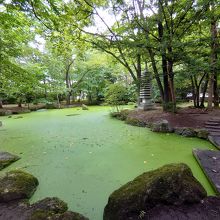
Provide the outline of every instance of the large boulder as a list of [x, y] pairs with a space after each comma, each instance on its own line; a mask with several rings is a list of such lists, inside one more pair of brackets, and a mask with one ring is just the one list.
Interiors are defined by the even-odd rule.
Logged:
[[198, 129], [196, 130], [197, 134], [197, 137], [203, 139], [208, 139], [209, 133], [206, 129]]
[[129, 216], [136, 216], [137, 220], [141, 212], [146, 214], [150, 209], [159, 204], [176, 205], [198, 203], [206, 196], [206, 191], [202, 186], [194, 177], [189, 167], [185, 164], [170, 164], [162, 167], [158, 169], [148, 172], [144, 173], [136, 178], [132, 181], [126, 184], [111, 194], [109, 198], [108, 203], [105, 208], [104, 213], [104, 220], [120, 220], [129, 219]]
[[141, 127], [145, 127], [146, 125], [147, 124], [143, 121], [139, 119], [134, 117], [130, 117], [128, 116], [125, 121], [125, 123], [135, 126]]
[[14, 162], [20, 159], [21, 158], [17, 156], [9, 153], [7, 152], [0, 152], [0, 170], [4, 168]]
[[19, 170], [14, 170], [16, 171], [11, 171], [6, 173], [3, 177], [0, 178], [0, 202], [8, 202], [13, 200], [22, 199], [26, 199], [30, 198], [35, 191], [38, 185], [38, 181], [37, 178], [30, 174]]
[[160, 120], [162, 121], [158, 121], [150, 124], [150, 127], [151, 131], [156, 132], [169, 133], [173, 132], [173, 128], [172, 128], [167, 120]]
[[195, 137], [197, 136], [197, 132], [192, 128], [186, 127], [176, 127], [174, 130], [174, 131], [176, 134], [181, 135], [185, 137]]

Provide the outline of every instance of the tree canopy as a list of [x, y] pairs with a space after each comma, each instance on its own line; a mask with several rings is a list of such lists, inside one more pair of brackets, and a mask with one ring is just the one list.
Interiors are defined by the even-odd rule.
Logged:
[[[86, 0], [36, 0], [7, 0], [0, 4], [0, 101], [13, 97], [20, 103], [27, 100], [30, 95], [33, 99], [40, 98], [56, 98], [59, 102], [64, 96], [68, 105], [71, 101], [85, 97], [92, 103], [103, 101], [106, 88], [111, 84], [120, 83], [138, 95], [141, 82], [141, 72], [147, 68], [154, 87], [154, 93], [159, 95], [165, 111], [176, 111], [176, 102], [191, 92], [193, 97], [195, 107], [204, 107], [204, 102], [207, 91], [209, 95], [208, 106], [219, 105], [218, 79], [219, 75], [219, 35], [220, 3], [216, 0], [200, 0], [196, 1], [182, 0], [119, 0], [98, 0], [94, 1]], [[131, 90], [135, 86], [137, 90]]]

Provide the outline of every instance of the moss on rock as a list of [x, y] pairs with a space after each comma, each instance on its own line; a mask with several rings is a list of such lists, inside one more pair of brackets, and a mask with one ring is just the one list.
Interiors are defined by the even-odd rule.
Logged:
[[197, 137], [203, 139], [208, 139], [209, 133], [206, 129], [198, 129], [196, 130], [197, 134]]
[[197, 132], [192, 128], [186, 127], [176, 127], [174, 130], [174, 131], [176, 134], [181, 135], [185, 137], [195, 137], [197, 136]]
[[170, 164], [162, 167], [158, 169], [148, 172], [144, 173], [136, 178], [132, 181], [126, 184], [111, 194], [109, 198], [108, 203], [105, 208], [104, 213], [104, 220], [120, 220], [129, 219], [130, 215], [134, 216], [135, 214], [138, 217], [141, 211], [147, 212], [150, 209], [158, 204], [167, 204], [178, 205], [190, 203], [196, 203], [203, 199], [206, 195], [206, 191], [202, 186], [194, 177], [189, 167], [185, 164]]
[[54, 213], [64, 213], [68, 208], [67, 203], [66, 203], [60, 199], [56, 197], [53, 197], [51, 198], [48, 197], [44, 199], [37, 202], [32, 205], [32, 208], [35, 210], [41, 210], [50, 211]]
[[141, 127], [145, 127], [146, 125], [146, 123], [145, 122], [138, 119], [139, 118], [128, 117], [125, 122], [128, 124], [135, 126]]
[[29, 218], [28, 216], [28, 220], [49, 220], [49, 219], [51, 220], [51, 216], [52, 217], [54, 213], [50, 211], [42, 210], [37, 210], [33, 212]]
[[121, 110], [120, 112], [111, 112], [110, 115], [111, 117], [116, 118], [120, 120], [125, 121], [127, 118], [129, 114], [130, 110], [127, 109], [123, 109], [125, 110]]
[[37, 178], [30, 174], [22, 171], [20, 170], [14, 170], [16, 171], [11, 171], [6, 173], [5, 176], [1, 177], [0, 180], [0, 202], [8, 202], [13, 200], [30, 198], [36, 189], [38, 185], [38, 181]]
[[82, 215], [78, 213], [70, 211], [68, 211], [62, 214], [59, 214], [52, 217], [51, 220], [89, 220], [89, 219]]
[[57, 197], [54, 197], [50, 198], [46, 198], [35, 203], [30, 207], [30, 214], [28, 218], [28, 220], [53, 220], [88, 220], [87, 218], [80, 214], [75, 212], [69, 211], [67, 211], [68, 207], [67, 204], [58, 198]]
[[173, 132], [173, 128], [172, 128], [167, 120], [163, 120], [153, 123], [151, 123], [150, 126], [151, 131], [156, 132], [168, 133], [172, 133]]

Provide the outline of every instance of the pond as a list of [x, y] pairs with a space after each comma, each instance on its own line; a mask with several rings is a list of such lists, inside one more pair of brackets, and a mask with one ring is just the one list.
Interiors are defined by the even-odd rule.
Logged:
[[190, 166], [195, 176], [203, 185], [210, 195], [214, 194], [213, 190], [192, 155], [192, 149], [198, 147], [204, 149], [215, 149], [209, 142], [194, 138], [186, 138], [172, 134], [168, 135], [164, 134], [153, 133], [149, 129], [131, 126], [109, 117], [110, 107], [90, 107], [89, 111], [84, 111], [79, 108], [72, 108], [60, 110], [52, 110], [35, 112], [28, 114], [22, 114], [23, 118], [16, 118], [1, 117], [0, 119], [3, 123], [3, 127], [0, 128], [0, 150], [10, 152], [21, 156], [21, 159], [10, 166], [0, 173], [14, 169], [21, 169], [31, 173], [37, 177], [40, 183], [38, 188], [31, 200], [33, 202], [48, 196], [52, 197], [56, 196], [67, 202], [70, 210], [76, 211], [81, 213], [93, 220], [101, 220], [104, 207], [107, 203], [108, 197], [113, 191], [142, 173], [159, 167], [167, 163], [184, 162]]

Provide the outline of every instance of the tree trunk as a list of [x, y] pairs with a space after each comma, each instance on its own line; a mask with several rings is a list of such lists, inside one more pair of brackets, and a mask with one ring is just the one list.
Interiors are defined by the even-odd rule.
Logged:
[[136, 70], [137, 74], [137, 92], [138, 94], [137, 103], [138, 107], [140, 103], [140, 93], [141, 79], [141, 70], [142, 72], [141, 65], [141, 55], [139, 54], [137, 54], [137, 66]]
[[160, 93], [160, 95], [163, 102], [164, 100], [164, 93], [163, 84], [162, 86], [161, 80], [159, 76], [158, 70], [156, 64], [155, 58], [153, 52], [151, 48], [148, 48], [148, 51], [150, 56], [152, 67], [153, 67], [154, 75], [156, 79], [157, 83]]
[[[158, 14], [158, 35], [160, 40], [161, 48], [161, 52], [160, 50], [161, 56], [162, 67], [163, 75], [163, 87], [164, 91], [163, 102], [163, 110], [166, 111], [170, 111], [170, 101], [172, 101], [171, 95], [173, 91], [171, 92], [170, 84], [169, 80], [168, 69], [168, 65], [166, 53], [166, 47], [163, 43], [164, 35], [164, 29], [162, 19], [162, 11], [161, 4], [159, 1], [158, 6], [159, 7]], [[170, 82], [173, 83], [173, 82], [174, 81]]]
[[200, 108], [204, 108], [205, 106], [204, 105], [206, 92], [208, 87], [209, 77], [207, 73], [206, 76], [206, 80], [203, 88], [203, 92], [200, 105]]
[[193, 77], [191, 75], [192, 92], [192, 95], [194, 107], [196, 107], [196, 98], [195, 85]]
[[172, 48], [170, 47], [168, 47], [169, 56], [172, 57], [168, 59], [168, 69], [169, 83], [170, 81], [169, 85], [170, 93], [171, 95], [170, 100], [172, 103], [172, 112], [175, 113], [176, 111], [176, 97], [175, 93], [174, 80], [173, 63], [172, 54]]
[[0, 109], [4, 108], [3, 107], [3, 104], [1, 98], [0, 100]]
[[66, 103], [68, 105], [72, 104], [71, 103], [71, 98], [72, 92], [71, 87], [70, 72], [70, 68], [74, 61], [75, 60], [71, 60], [69, 64], [66, 66], [65, 79], [66, 83], [66, 87], [68, 91], [67, 90]]
[[57, 103], [59, 110], [61, 108], [60, 104], [59, 95], [58, 93], [57, 96]]
[[22, 102], [20, 100], [18, 103], [18, 107], [22, 108]]
[[[208, 108], [212, 108], [213, 101], [215, 101], [215, 106], [217, 107], [219, 106], [219, 102], [217, 84], [217, 19], [215, 18], [214, 11], [214, 7], [215, 7], [212, 2], [211, 9], [212, 16], [211, 21], [211, 26], [210, 30], [211, 34], [211, 71], [209, 83], [209, 89]], [[214, 94], [214, 98], [213, 100], [213, 96]], [[215, 81], [216, 78], [216, 83]]]
[[213, 94], [214, 92], [214, 100], [213, 98], [214, 106], [215, 107], [219, 107], [219, 102], [218, 87], [218, 79], [217, 72], [216, 70], [214, 77], [213, 91], [214, 89]]

